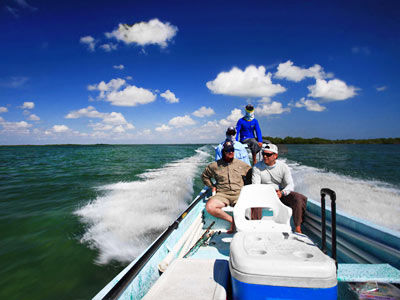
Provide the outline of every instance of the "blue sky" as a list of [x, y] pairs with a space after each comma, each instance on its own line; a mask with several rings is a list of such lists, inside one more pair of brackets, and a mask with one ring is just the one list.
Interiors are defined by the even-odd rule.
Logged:
[[65, 1], [5, 0], [0, 3], [0, 62], [0, 144], [109, 143], [197, 143], [222, 141], [228, 126], [235, 125], [247, 103], [253, 103], [264, 136], [294, 136], [332, 138], [361, 138], [398, 137], [400, 130], [399, 115], [400, 23], [400, 3], [396, 1], [124, 1]]

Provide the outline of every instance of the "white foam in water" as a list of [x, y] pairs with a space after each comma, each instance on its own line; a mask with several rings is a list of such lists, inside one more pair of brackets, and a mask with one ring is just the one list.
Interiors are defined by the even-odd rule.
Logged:
[[[400, 191], [389, 184], [378, 181], [371, 181], [359, 179], [348, 176], [340, 175], [315, 168], [287, 162], [291, 170], [295, 184], [295, 191], [299, 192], [314, 200], [319, 201], [321, 188], [329, 188], [335, 191], [337, 198], [336, 202], [338, 209], [348, 214], [391, 229], [400, 231], [400, 222], [397, 221], [400, 214]], [[329, 197], [326, 197], [327, 201], [327, 207], [330, 207]]]
[[154, 240], [156, 236], [168, 227], [178, 215], [186, 209], [188, 201], [193, 198], [193, 180], [199, 167], [205, 164], [210, 155], [200, 148], [194, 156], [170, 163], [159, 169], [150, 170], [142, 174], [143, 181], [121, 182], [101, 187], [106, 191], [104, 195], [99, 197], [76, 212], [88, 226], [87, 230], [81, 241], [87, 243], [93, 248], [99, 251], [98, 263], [105, 264], [113, 260], [124, 262], [129, 262], [141, 253]]

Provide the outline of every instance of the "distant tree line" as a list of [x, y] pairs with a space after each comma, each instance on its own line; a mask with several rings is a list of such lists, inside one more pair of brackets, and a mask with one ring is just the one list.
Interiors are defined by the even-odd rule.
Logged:
[[299, 137], [292, 137], [288, 136], [284, 138], [265, 136], [262, 140], [268, 140], [275, 144], [400, 144], [400, 137], [394, 138], [387, 138], [365, 139], [340, 139], [332, 140], [320, 138], [316, 137], [307, 139]]

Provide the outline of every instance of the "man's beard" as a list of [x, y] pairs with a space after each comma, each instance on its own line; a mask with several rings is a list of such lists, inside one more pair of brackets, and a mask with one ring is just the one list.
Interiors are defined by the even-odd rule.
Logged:
[[233, 156], [232, 158], [227, 156], [226, 155], [224, 152], [223, 157], [224, 161], [228, 163], [231, 163], [233, 160]]

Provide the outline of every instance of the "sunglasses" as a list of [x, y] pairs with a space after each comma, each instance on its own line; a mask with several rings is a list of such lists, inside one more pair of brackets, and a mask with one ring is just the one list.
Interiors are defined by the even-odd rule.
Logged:
[[262, 155], [265, 156], [270, 157], [275, 153], [267, 153], [263, 152]]
[[227, 150], [223, 152], [227, 153], [233, 153], [235, 151], [233, 150]]

